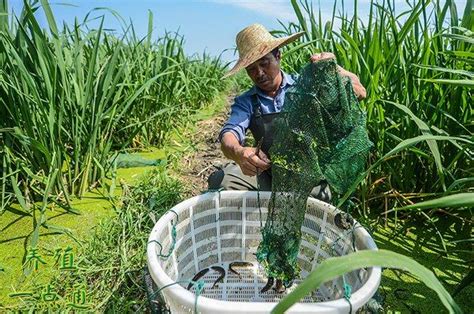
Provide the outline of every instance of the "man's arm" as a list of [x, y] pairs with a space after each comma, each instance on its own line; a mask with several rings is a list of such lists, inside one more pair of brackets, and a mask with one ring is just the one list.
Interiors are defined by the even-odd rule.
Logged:
[[[341, 75], [349, 77], [351, 80], [353, 89], [355, 94], [358, 99], [358, 100], [362, 100], [366, 98], [366, 90], [364, 86], [362, 85], [358, 76], [351, 72], [346, 70], [340, 66], [338, 64], [338, 70]], [[326, 59], [336, 59], [334, 54], [329, 52], [325, 52], [317, 54], [316, 54], [310, 57], [311, 62], [315, 62], [320, 61]]]
[[243, 147], [239, 142], [235, 135], [231, 132], [226, 132], [222, 135], [221, 142], [221, 149], [225, 156], [235, 161], [240, 167], [244, 175], [253, 176], [257, 174], [257, 167], [260, 172], [269, 168], [270, 166], [270, 162], [267, 157], [263, 152], [259, 152], [259, 156], [256, 155], [256, 148], [250, 147]]
[[245, 132], [248, 128], [251, 117], [251, 104], [249, 99], [240, 97], [236, 97], [234, 103], [231, 107], [230, 117], [223, 127], [220, 133], [219, 138], [221, 145], [221, 149], [226, 157], [235, 161], [240, 167], [243, 173], [246, 175], [252, 176], [257, 174], [257, 166], [260, 172], [269, 168], [271, 163], [262, 151], [256, 157], [256, 148], [242, 146], [245, 138]]

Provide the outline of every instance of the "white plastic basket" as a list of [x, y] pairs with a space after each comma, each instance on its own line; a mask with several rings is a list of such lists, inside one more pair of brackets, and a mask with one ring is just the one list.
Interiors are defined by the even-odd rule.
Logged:
[[[279, 294], [272, 290], [260, 294], [261, 288], [266, 284], [267, 279], [254, 254], [261, 239], [259, 210], [256, 192], [236, 191], [225, 191], [203, 194], [184, 201], [172, 208], [175, 213], [171, 211], [160, 218], [151, 232], [147, 249], [147, 257], [150, 274], [158, 287], [166, 287], [160, 291], [173, 313], [193, 312], [196, 304], [199, 313], [269, 313], [282, 297], [293, 290], [318, 264], [328, 257], [347, 254], [353, 251], [353, 242], [348, 230], [343, 230], [334, 225], [334, 216], [340, 211], [333, 206], [315, 199], [309, 198], [302, 230], [303, 235], [298, 260], [301, 271], [301, 279], [297, 280], [285, 293]], [[325, 284], [289, 309], [290, 313], [349, 313], [350, 305], [343, 297], [343, 281], [341, 277]], [[356, 270], [345, 275], [346, 283], [352, 286], [351, 304], [353, 313], [367, 302], [374, 294], [380, 283], [381, 271], [379, 267]], [[205, 281], [204, 290], [197, 299], [193, 288], [186, 290], [187, 283], [198, 271], [211, 266], [221, 266], [227, 271], [224, 281], [212, 289], [212, 285], [219, 275], [211, 270], [201, 279]], [[366, 230], [356, 223], [355, 231], [355, 250], [378, 249]], [[253, 268], [238, 268], [241, 278], [227, 270], [228, 264], [235, 261], [248, 261], [253, 263]], [[259, 192], [263, 220], [265, 222], [270, 192]], [[173, 223], [177, 232], [175, 247], [168, 258], [159, 258], [160, 246], [156, 242], [162, 245], [161, 254], [168, 253], [172, 240]], [[172, 284], [180, 280], [183, 284]]]

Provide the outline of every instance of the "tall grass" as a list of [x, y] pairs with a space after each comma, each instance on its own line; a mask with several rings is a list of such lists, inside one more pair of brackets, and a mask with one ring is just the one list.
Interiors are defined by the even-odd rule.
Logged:
[[[362, 20], [357, 11], [358, 1], [354, 0], [354, 13], [349, 17], [343, 2], [334, 1], [333, 14], [329, 21], [323, 22], [321, 11], [315, 12], [313, 5], [306, 0], [291, 0], [292, 5], [298, 19], [297, 23], [281, 24], [282, 29], [273, 32], [278, 35], [285, 35], [299, 31], [305, 31], [302, 41], [290, 45], [285, 49], [282, 61], [286, 71], [295, 72], [308, 62], [310, 54], [328, 50], [335, 54], [340, 65], [358, 75], [366, 88], [368, 97], [362, 104], [367, 111], [369, 136], [376, 144], [366, 173], [362, 174], [355, 183], [353, 189], [343, 197], [342, 202], [359, 186], [356, 196], [365, 215], [371, 209], [377, 214], [409, 210], [414, 210], [422, 215], [437, 233], [446, 254], [447, 250], [442, 234], [437, 227], [437, 219], [434, 213], [441, 208], [454, 208], [454, 212], [443, 212], [455, 216], [469, 231], [472, 221], [474, 168], [472, 164], [474, 144], [474, 89], [474, 9], [472, 0], [468, 0], [462, 17], [458, 16], [455, 1], [406, 1], [411, 8], [405, 12], [395, 12], [395, 1], [388, 0], [370, 1], [367, 20]], [[275, 312], [282, 312], [325, 280], [322, 275], [334, 272], [331, 276], [337, 277], [353, 268], [374, 265], [407, 269], [419, 275], [423, 281], [436, 290], [449, 312], [461, 311], [433, 275], [416, 268], [411, 259], [386, 252], [358, 252], [365, 257], [360, 260], [355, 256], [347, 256], [347, 269], [343, 269], [345, 257], [327, 261], [317, 269], [290, 295], [275, 308]], [[468, 273], [462, 281], [465, 286], [472, 282], [472, 274]], [[472, 252], [464, 251], [463, 259], [472, 259]], [[473, 239], [464, 239], [456, 242], [471, 243]]]
[[[220, 60], [204, 55], [200, 58], [186, 56], [183, 49], [183, 38], [176, 34], [167, 34], [156, 41], [152, 41], [153, 17], [150, 12], [149, 29], [146, 38], [138, 38], [132, 25], [125, 25], [123, 37], [117, 37], [104, 29], [104, 17], [99, 19], [99, 27], [89, 30], [88, 17], [81, 24], [77, 20], [71, 25], [63, 25], [62, 30], [58, 27], [47, 0], [26, 2], [20, 16], [9, 16], [8, 0], [0, 0], [0, 157], [1, 206], [8, 209], [8, 204], [14, 200], [21, 205], [24, 213], [28, 213], [34, 201], [54, 196], [53, 200], [69, 203], [69, 196], [73, 194], [80, 196], [108, 174], [112, 164], [114, 152], [126, 147], [141, 145], [162, 145], [174, 127], [185, 121], [190, 114], [212, 100], [226, 86], [220, 81], [223, 71]], [[34, 15], [41, 10], [45, 13], [49, 30], [42, 29]]]
[[[330, 51], [335, 54], [340, 65], [358, 75], [366, 88], [368, 97], [362, 104], [367, 109], [369, 137], [377, 144], [371, 162], [385, 155], [403, 140], [422, 135], [456, 136], [467, 139], [473, 139], [473, 105], [474, 101], [473, 80], [474, 75], [473, 16], [472, 1], [468, 0], [461, 20], [457, 15], [457, 9], [454, 1], [418, 1], [407, 1], [411, 8], [405, 12], [396, 12], [394, 0], [371, 1], [369, 5], [369, 16], [363, 21], [357, 13], [358, 1], [354, 1], [355, 13], [349, 17], [342, 1], [342, 9], [338, 10], [339, 1], [334, 3], [332, 19], [322, 22], [321, 12], [316, 12], [310, 2], [291, 0], [298, 22], [285, 25], [275, 34], [285, 34], [301, 31], [305, 32], [302, 42], [291, 44], [284, 53], [283, 66], [287, 71], [297, 71], [308, 62], [309, 55], [322, 51]], [[368, 210], [370, 200], [373, 206], [379, 206], [385, 198], [395, 199], [392, 203], [403, 201], [397, 196], [403, 194], [409, 198], [422, 194], [441, 195], [458, 191], [468, 191], [474, 177], [472, 142], [464, 143], [453, 140], [442, 141], [428, 140], [423, 144], [401, 152], [387, 160], [363, 181], [358, 195], [364, 210]]]

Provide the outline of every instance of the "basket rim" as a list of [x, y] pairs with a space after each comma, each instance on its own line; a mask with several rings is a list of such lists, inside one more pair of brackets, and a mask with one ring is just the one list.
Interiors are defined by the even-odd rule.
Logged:
[[[156, 223], [149, 235], [147, 247], [147, 261], [149, 272], [158, 287], [170, 286], [162, 290], [163, 295], [188, 308], [194, 308], [196, 295], [173, 281], [160, 265], [158, 256], [156, 250], [156, 245], [152, 242], [168, 225], [171, 220], [176, 219], [176, 216], [173, 211], [179, 215], [189, 207], [203, 201], [210, 200], [218, 198], [222, 199], [228, 197], [236, 198], [237, 197], [256, 197], [258, 192], [260, 198], [269, 199], [272, 192], [266, 191], [219, 191], [217, 192], [208, 192], [185, 200], [177, 204], [164, 214]], [[197, 308], [201, 310], [219, 313], [226, 309], [233, 313], [264, 312], [268, 312], [272, 310], [278, 302], [242, 302], [219, 300], [213, 299], [203, 296], [199, 296], [197, 300]], [[350, 299], [353, 308], [359, 308], [369, 300], [375, 293], [379, 286], [381, 278], [381, 267], [368, 267], [369, 276], [364, 284], [356, 291], [352, 295]], [[331, 313], [336, 310], [346, 312], [350, 310], [349, 304], [345, 299], [341, 298], [336, 300], [313, 303], [295, 303], [288, 312], [311, 313]], [[367, 231], [362, 227], [355, 230], [357, 236], [366, 237], [367, 241], [367, 249], [372, 250], [378, 250], [378, 249], [373, 239]], [[341, 211], [332, 205], [311, 197], [309, 197], [308, 202], [315, 203], [323, 206], [334, 212]]]

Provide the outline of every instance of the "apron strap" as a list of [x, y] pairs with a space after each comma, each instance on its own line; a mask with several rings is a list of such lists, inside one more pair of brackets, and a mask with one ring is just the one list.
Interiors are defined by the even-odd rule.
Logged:
[[251, 97], [252, 103], [253, 112], [253, 116], [254, 118], [258, 118], [262, 115], [260, 107], [260, 102], [257, 94], [253, 94]]

